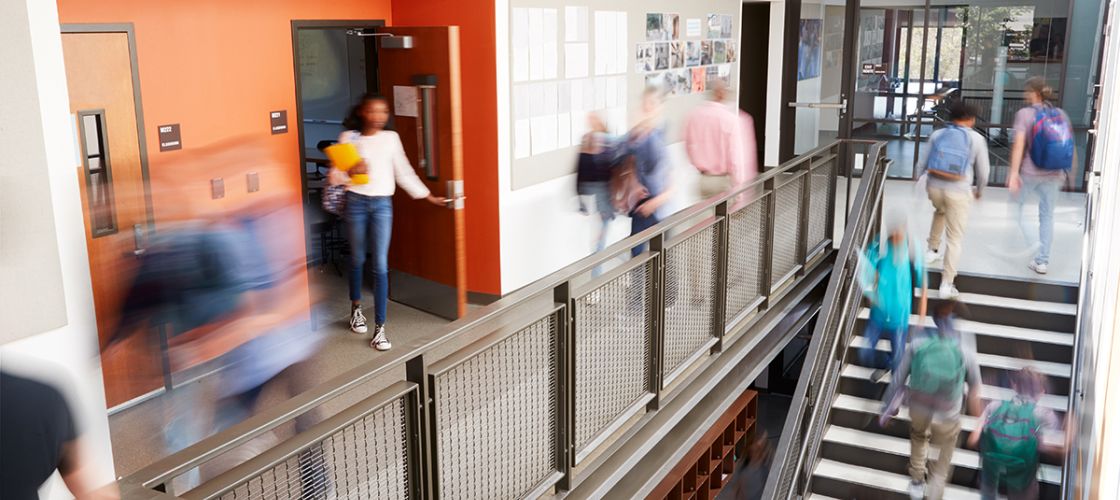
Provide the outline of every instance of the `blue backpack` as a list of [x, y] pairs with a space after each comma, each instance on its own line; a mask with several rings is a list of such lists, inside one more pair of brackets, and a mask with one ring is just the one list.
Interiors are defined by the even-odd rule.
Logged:
[[938, 135], [937, 140], [931, 142], [931, 149], [927, 164], [928, 173], [933, 177], [949, 181], [959, 181], [965, 178], [971, 155], [971, 140], [967, 129], [955, 125], [951, 125]]
[[1034, 165], [1043, 170], [1067, 170], [1071, 168], [1073, 163], [1074, 145], [1071, 126], [1061, 111], [1049, 105], [1035, 106], [1035, 121], [1032, 128], [1029, 155]]

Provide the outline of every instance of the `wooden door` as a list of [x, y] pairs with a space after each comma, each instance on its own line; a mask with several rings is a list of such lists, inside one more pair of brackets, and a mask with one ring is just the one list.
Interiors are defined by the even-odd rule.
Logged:
[[[128, 33], [63, 33], [62, 39], [70, 102], [79, 148], [76, 180], [79, 184], [84, 215], [93, 294], [100, 346], [106, 348], [108, 337], [119, 322], [123, 299], [137, 267], [138, 246], [149, 229], [149, 210], [138, 137], [137, 116]], [[163, 372], [159, 344], [150, 335], [134, 335], [102, 353], [102, 369], [108, 406], [113, 407], [163, 387]]]
[[[393, 34], [395, 41], [379, 35], [377, 57], [380, 91], [392, 104], [393, 123], [402, 140], [405, 151], [412, 165], [434, 194], [451, 198], [461, 195], [463, 175], [459, 36], [459, 27], [392, 27], [377, 29], [379, 33]], [[465, 233], [464, 200], [460, 199], [450, 210], [413, 200], [399, 190], [394, 202], [393, 236], [390, 252], [390, 296], [395, 301], [451, 319], [465, 315], [466, 300]], [[416, 94], [421, 101], [415, 105], [398, 106], [397, 96], [404, 96], [403, 92]], [[411, 48], [394, 48], [402, 45], [403, 37], [411, 37]]]

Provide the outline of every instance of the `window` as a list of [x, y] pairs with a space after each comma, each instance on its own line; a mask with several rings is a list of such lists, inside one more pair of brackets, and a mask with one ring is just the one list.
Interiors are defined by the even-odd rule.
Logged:
[[83, 164], [85, 175], [92, 237], [96, 238], [117, 232], [116, 218], [109, 153], [106, 144], [105, 115], [103, 109], [93, 111], [82, 111], [78, 113]]

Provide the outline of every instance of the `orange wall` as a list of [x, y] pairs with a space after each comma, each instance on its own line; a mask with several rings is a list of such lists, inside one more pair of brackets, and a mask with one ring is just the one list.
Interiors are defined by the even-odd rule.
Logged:
[[498, 172], [495, 19], [495, 9], [493, 0], [392, 0], [393, 26], [433, 26], [456, 25], [460, 27], [464, 160], [464, 172], [466, 201], [467, 277], [469, 290], [497, 295], [501, 293]]

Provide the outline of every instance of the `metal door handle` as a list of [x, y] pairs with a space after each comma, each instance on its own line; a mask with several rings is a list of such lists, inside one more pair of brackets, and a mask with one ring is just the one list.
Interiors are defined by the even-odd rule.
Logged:
[[847, 99], [842, 99], [842, 101], [838, 103], [813, 103], [791, 102], [787, 105], [792, 108], [830, 109], [837, 109], [841, 111], [846, 111], [847, 103]]
[[143, 246], [143, 232], [141, 224], [134, 224], [133, 229], [134, 242], [134, 246], [133, 255], [139, 257], [145, 254], [146, 250]]

